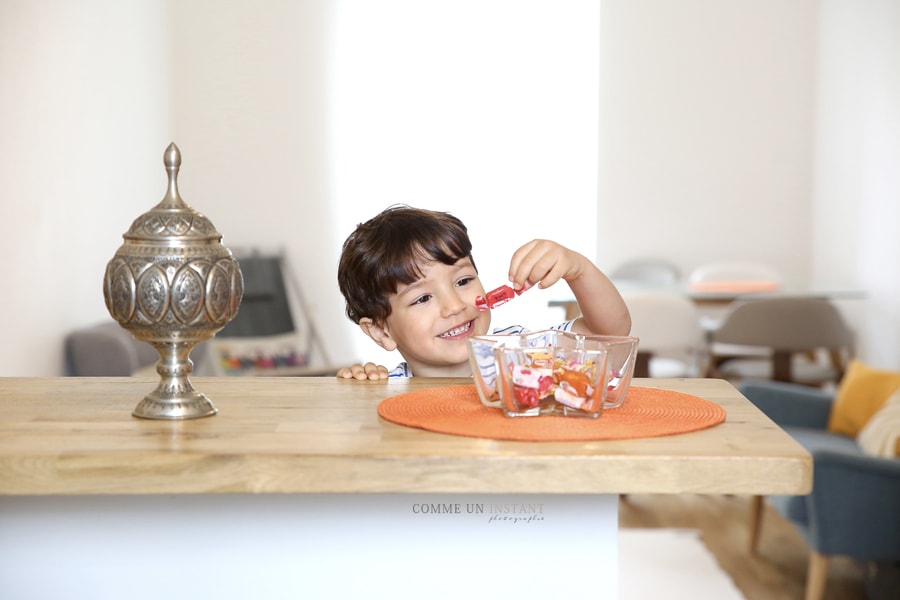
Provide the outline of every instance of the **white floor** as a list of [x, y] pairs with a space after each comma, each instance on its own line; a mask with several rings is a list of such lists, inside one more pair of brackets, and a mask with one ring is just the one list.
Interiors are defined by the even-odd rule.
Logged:
[[619, 600], [645, 600], [651, 598], [665, 598], [669, 600], [694, 600], [700, 598], [714, 598], [718, 600], [745, 600], [743, 596], [728, 575], [719, 566], [714, 557], [699, 538], [699, 532], [695, 530], [665, 529], [619, 529]]

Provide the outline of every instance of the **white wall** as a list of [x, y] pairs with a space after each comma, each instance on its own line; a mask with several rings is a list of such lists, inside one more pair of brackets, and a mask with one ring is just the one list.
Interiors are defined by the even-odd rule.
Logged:
[[892, 369], [900, 368], [900, 195], [900, 3], [893, 0], [874, 0], [862, 3], [845, 0], [822, 0], [817, 64], [815, 170], [814, 183], [812, 263], [812, 277], [823, 285], [856, 287], [867, 291], [867, 301], [845, 303], [857, 316], [861, 356], [874, 365]]
[[326, 0], [266, 0], [262, 11], [259, 3], [210, 0], [172, 1], [170, 30], [173, 136], [184, 156], [179, 183], [184, 200], [208, 216], [223, 235], [223, 244], [235, 251], [248, 247], [284, 253], [300, 288], [311, 318], [329, 333], [329, 353], [346, 360], [353, 355], [336, 281], [338, 238], [328, 128], [330, 101], [328, 81], [334, 32], [334, 3]]
[[[897, 7], [889, 1], [857, 3], [846, 0], [753, 1], [651, 0], [556, 3], [543, 15], [543, 3], [495, 2], [448, 4], [446, 11], [390, 24], [390, 11], [423, 10], [419, 3], [379, 2], [370, 22], [348, 20], [346, 9], [371, 10], [372, 3], [268, 0], [264, 4], [205, 1], [6, 1], [0, 4], [0, 207], [0, 245], [7, 264], [0, 302], [0, 375], [53, 375], [62, 373], [61, 342], [65, 331], [107, 318], [101, 291], [103, 271], [133, 218], [153, 206], [165, 193], [161, 151], [172, 140], [185, 155], [179, 183], [185, 199], [210, 217], [231, 247], [284, 248], [321, 327], [332, 332], [331, 353], [340, 360], [378, 357], [344, 317], [334, 275], [340, 243], [357, 223], [385, 206], [388, 199], [450, 210], [469, 222], [486, 285], [503, 278], [509, 251], [530, 236], [563, 237], [607, 268], [630, 256], [664, 253], [686, 269], [709, 257], [751, 257], [778, 263], [795, 280], [863, 286], [872, 290], [873, 317], [861, 328], [870, 345], [860, 355], [896, 368], [900, 363], [897, 299], [897, 255], [897, 126]], [[418, 88], [417, 103], [392, 104], [389, 82], [401, 80], [405, 68]], [[543, 310], [544, 297], [526, 295], [496, 320], [518, 319], [517, 311]], [[355, 90], [361, 78], [340, 79], [334, 65], [360, 76], [377, 68], [378, 78]], [[368, 40], [368, 54], [353, 50], [345, 35], [354, 30]], [[507, 216], [521, 214], [523, 206], [535, 213], [511, 226], [497, 225]], [[548, 43], [547, 35], [561, 33], [566, 43]]]
[[33, 376], [62, 374], [62, 333], [77, 326], [109, 318], [103, 301], [102, 284], [106, 263], [113, 255], [133, 219], [161, 199], [166, 189], [161, 156], [167, 142], [168, 114], [164, 7], [154, 0], [137, 0], [127, 3], [111, 0], [50, 1], [6, 0], [0, 3], [0, 207], [0, 251], [4, 264], [0, 296], [0, 375]]
[[688, 273], [699, 264], [713, 260], [748, 260], [773, 264], [791, 284], [807, 285], [811, 247], [810, 192], [816, 0], [725, 2], [714, 0], [603, 0], [601, 23], [600, 171], [598, 233], [600, 259], [613, 265], [630, 258], [664, 256]]
[[[345, 317], [335, 279], [341, 243], [357, 224], [396, 202], [454, 212], [468, 224], [486, 285], [505, 283], [508, 260], [516, 247], [534, 237], [564, 237], [572, 247], [592, 256], [596, 205], [597, 6], [575, 0], [557, 3], [552, 12], [510, 0], [456, 2], [452, 8], [416, 0], [317, 2], [269, 1], [265, 12], [247, 4], [220, 5], [214, 0], [172, 4], [172, 91], [173, 131], [185, 157], [180, 180], [183, 197], [211, 218], [231, 248], [255, 245], [286, 250], [312, 316], [329, 334], [329, 353], [340, 363], [369, 359], [393, 365], [400, 355], [383, 352]], [[547, 294], [532, 293], [501, 313], [502, 318], [547, 324], [559, 317], [546, 309]], [[567, 224], [563, 233], [547, 218], [561, 199], [580, 210], [582, 217]], [[569, 110], [559, 115], [560, 98], [564, 98]]]
[[[555, 1], [550, 11], [544, 3], [513, 0], [462, 0], [447, 4], [414, 0], [344, 0], [336, 17], [331, 124], [336, 217], [340, 225], [339, 238], [331, 247], [336, 265], [339, 245], [357, 224], [396, 202], [455, 213], [467, 224], [482, 282], [488, 289], [506, 283], [510, 258], [517, 248], [534, 238], [552, 238], [592, 258], [596, 242], [598, 51], [599, 4], [577, 0]], [[548, 290], [533, 290], [493, 313], [493, 326], [521, 324], [537, 329], [563, 321], [563, 312], [547, 308], [549, 298], [571, 296], [564, 283]], [[400, 355], [385, 353], [353, 325], [354, 356], [394, 366]]]

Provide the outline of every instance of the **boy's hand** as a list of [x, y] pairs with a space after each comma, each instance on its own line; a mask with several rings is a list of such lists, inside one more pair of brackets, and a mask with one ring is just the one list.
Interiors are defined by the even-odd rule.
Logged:
[[540, 282], [540, 288], [544, 289], [553, 285], [561, 279], [571, 282], [579, 278], [584, 269], [584, 263], [589, 262], [582, 255], [552, 241], [538, 239], [530, 242], [518, 249], [513, 256], [510, 265], [509, 277], [516, 289]]
[[530, 284], [539, 284], [540, 289], [545, 289], [564, 279], [577, 299], [582, 316], [572, 324], [572, 332], [597, 335], [627, 335], [631, 328], [631, 319], [627, 306], [617, 289], [603, 272], [586, 257], [555, 242], [537, 239], [527, 243], [515, 252], [510, 263], [509, 277], [514, 287], [520, 289]]
[[388, 369], [384, 366], [369, 362], [364, 365], [360, 364], [355, 364], [349, 367], [339, 369], [337, 373], [337, 378], [363, 380], [383, 380], [388, 378]]

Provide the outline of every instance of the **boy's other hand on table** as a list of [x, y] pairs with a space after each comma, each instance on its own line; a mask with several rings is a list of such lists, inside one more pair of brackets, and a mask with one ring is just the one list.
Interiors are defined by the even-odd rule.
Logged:
[[364, 364], [357, 364], [339, 369], [336, 376], [345, 379], [368, 380], [384, 380], [388, 378], [388, 370], [385, 366], [373, 364], [371, 361]]

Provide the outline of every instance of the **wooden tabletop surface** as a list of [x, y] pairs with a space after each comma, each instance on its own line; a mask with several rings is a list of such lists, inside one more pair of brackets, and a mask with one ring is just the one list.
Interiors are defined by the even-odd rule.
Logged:
[[0, 378], [0, 495], [266, 493], [660, 493], [805, 494], [811, 489], [812, 459], [806, 451], [722, 379], [636, 379], [632, 385], [676, 390], [716, 402], [727, 410], [727, 422], [699, 432], [637, 440], [578, 442], [509, 442], [432, 433], [383, 421], [375, 409], [382, 399], [419, 388], [464, 383], [468, 380], [417, 378], [387, 382], [354, 382], [330, 378], [192, 378], [193, 385], [213, 401], [220, 413], [213, 417], [184, 421], [141, 420], [130, 415], [138, 401], [155, 387], [154, 377], [115, 378]]

